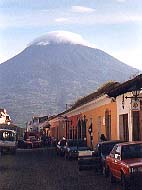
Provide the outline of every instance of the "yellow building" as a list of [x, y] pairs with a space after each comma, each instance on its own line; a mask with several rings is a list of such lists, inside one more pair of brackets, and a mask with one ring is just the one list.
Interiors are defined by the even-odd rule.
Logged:
[[[128, 141], [135, 140], [142, 140], [142, 90], [141, 92], [142, 84], [142, 74], [121, 84], [116, 82], [109, 82], [105, 84], [95, 92], [79, 100], [68, 110], [67, 110], [59, 115], [63, 118], [68, 118], [61, 124], [60, 118], [57, 117], [53, 120], [56, 120], [56, 124], [52, 125], [53, 130], [58, 132], [56, 136], [61, 136], [59, 132], [62, 128], [62, 135], [64, 134], [68, 138], [87, 139], [87, 143], [90, 147], [94, 147], [95, 145], [100, 139], [101, 134], [104, 134], [107, 140], [119, 140], [119, 139]], [[73, 135], [66, 135], [67, 132]]]
[[[117, 107], [115, 99], [108, 96], [107, 93], [113, 88], [119, 84], [115, 82], [109, 82], [95, 92], [83, 98], [76, 102], [72, 108], [66, 112], [66, 116], [68, 117], [72, 117], [73, 119], [73, 116], [80, 115], [79, 120], [79, 125], [85, 121], [86, 125], [85, 126], [86, 133], [87, 143], [90, 146], [94, 146], [100, 139], [101, 134], [103, 134], [106, 136], [107, 140], [113, 140], [118, 139], [117, 134]], [[84, 131], [84, 126], [81, 126], [81, 130]], [[78, 125], [77, 128], [79, 127]]]
[[[100, 139], [101, 134], [104, 134], [107, 140], [113, 140], [117, 139], [117, 109], [116, 102], [112, 99], [107, 96], [108, 95], [104, 95], [100, 97], [89, 103], [93, 103], [92, 104], [90, 107], [88, 104], [88, 109], [84, 110], [83, 114], [86, 116], [86, 120], [87, 120], [86, 124], [87, 138], [88, 145], [92, 145], [91, 144], [94, 146]], [[89, 133], [89, 130], [92, 125], [92, 133]], [[92, 139], [92, 143], [91, 141]]]

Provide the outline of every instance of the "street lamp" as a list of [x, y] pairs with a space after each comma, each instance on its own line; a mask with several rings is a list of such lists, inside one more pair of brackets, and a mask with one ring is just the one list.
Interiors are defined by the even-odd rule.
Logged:
[[134, 96], [130, 97], [126, 96], [125, 98], [127, 99], [130, 98], [136, 100], [134, 101], [141, 99], [142, 97], [139, 96], [141, 91], [141, 89], [136, 89], [136, 87], [133, 91], [132, 89], [132, 95]]
[[138, 96], [139, 96], [141, 89], [137, 89], [139, 90], [134, 90], [133, 89], [132, 94], [135, 100], [139, 98]]
[[[126, 99], [129, 98], [131, 99], [131, 110], [134, 111], [140, 111], [140, 100], [142, 97], [139, 96], [141, 91], [141, 88], [139, 88], [135, 87], [132, 91], [132, 95], [134, 96], [129, 97], [127, 96], [125, 97]], [[122, 105], [124, 106], [124, 104]], [[124, 109], [124, 107], [122, 108]]]

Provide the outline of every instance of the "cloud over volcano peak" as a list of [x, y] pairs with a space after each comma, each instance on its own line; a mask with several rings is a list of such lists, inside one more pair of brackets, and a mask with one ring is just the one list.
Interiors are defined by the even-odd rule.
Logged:
[[67, 31], [51, 31], [53, 32], [48, 32], [47, 34], [35, 39], [36, 40], [34, 40], [28, 45], [40, 45], [57, 44], [79, 44], [87, 46], [92, 46], [87, 42], [78, 34]]

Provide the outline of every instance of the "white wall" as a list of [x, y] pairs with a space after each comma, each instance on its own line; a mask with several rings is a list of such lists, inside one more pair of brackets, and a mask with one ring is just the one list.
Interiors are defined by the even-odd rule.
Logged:
[[119, 122], [119, 116], [123, 114], [128, 114], [128, 121], [129, 137], [129, 141], [133, 140], [132, 139], [132, 121], [131, 106], [131, 98], [126, 99], [125, 97], [127, 96], [130, 97], [133, 95], [129, 92], [130, 93], [125, 93], [124, 96], [124, 108], [123, 110], [122, 103], [123, 95], [121, 95], [116, 98], [117, 106], [117, 130], [118, 128], [117, 132], [117, 136], [119, 139], [119, 133], [120, 133], [119, 129], [120, 123], [119, 124], [120, 120]]
[[[9, 116], [6, 111], [4, 108], [4, 112], [2, 111], [0, 111], [0, 124], [5, 124], [6, 122], [6, 116]], [[9, 118], [10, 118], [11, 117], [9, 117]]]

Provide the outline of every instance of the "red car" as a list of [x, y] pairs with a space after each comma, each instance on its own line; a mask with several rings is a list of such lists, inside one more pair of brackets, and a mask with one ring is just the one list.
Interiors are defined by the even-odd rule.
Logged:
[[139, 142], [131, 142], [116, 144], [110, 153], [106, 158], [106, 166], [109, 173], [111, 183], [115, 182], [116, 179], [120, 180], [122, 185], [123, 189], [128, 190], [131, 185], [141, 183], [142, 179], [142, 141], [137, 141]]

